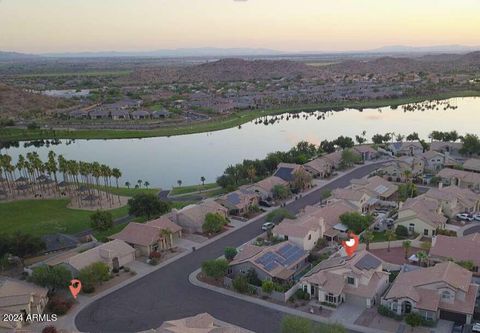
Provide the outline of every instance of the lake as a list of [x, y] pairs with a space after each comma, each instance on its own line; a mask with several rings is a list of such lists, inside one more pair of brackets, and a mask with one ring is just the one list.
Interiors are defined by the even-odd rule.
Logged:
[[289, 149], [302, 139], [318, 145], [324, 139], [334, 139], [340, 135], [354, 136], [359, 135], [365, 130], [368, 138], [377, 133], [393, 132], [406, 135], [416, 131], [424, 140], [432, 130], [446, 131], [457, 130], [459, 134], [472, 133], [479, 134], [480, 114], [480, 98], [476, 97], [450, 99], [446, 101], [450, 106], [445, 111], [443, 104], [437, 109], [406, 111], [401, 107], [393, 110], [389, 107], [359, 110], [349, 109], [343, 111], [320, 113], [300, 113], [294, 116], [290, 115], [265, 117], [245, 124], [238, 128], [232, 128], [214, 132], [166, 137], [137, 139], [97, 140], [61, 140], [61, 144], [48, 147], [24, 147], [24, 142], [19, 143], [21, 148], [10, 148], [6, 150], [15, 160], [19, 153], [24, 154], [30, 151], [38, 151], [41, 157], [45, 159], [49, 150], [53, 150], [58, 154], [63, 154], [65, 158], [86, 161], [97, 161], [122, 170], [122, 184], [127, 180], [134, 184], [139, 179], [150, 182], [151, 186], [166, 188], [176, 186], [177, 180], [181, 179], [184, 185], [199, 184], [202, 176], [206, 177], [206, 182], [214, 182], [228, 165], [240, 162], [244, 159], [262, 158], [270, 152]]

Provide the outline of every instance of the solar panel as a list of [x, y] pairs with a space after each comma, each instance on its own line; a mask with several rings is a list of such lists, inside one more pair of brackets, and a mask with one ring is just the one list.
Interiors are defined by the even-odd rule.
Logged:
[[380, 185], [376, 187], [375, 190], [377, 193], [382, 194], [386, 192], [387, 190], [388, 192], [388, 188], [387, 187], [383, 185]]
[[278, 267], [278, 264], [276, 262], [272, 262], [270, 263], [266, 265], [265, 264], [265, 268], [267, 271], [271, 271], [277, 267]]
[[356, 263], [355, 266], [356, 267], [360, 269], [364, 269], [368, 270], [377, 268], [381, 263], [378, 259], [368, 254], [367, 254]]

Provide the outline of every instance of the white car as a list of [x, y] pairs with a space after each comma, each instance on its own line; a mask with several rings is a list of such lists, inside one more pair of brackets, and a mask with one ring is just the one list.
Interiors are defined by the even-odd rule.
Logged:
[[274, 228], [275, 224], [271, 222], [267, 222], [263, 224], [261, 229], [264, 231], [266, 231]]
[[465, 213], [459, 213], [461, 214], [457, 214], [456, 217], [461, 220], [469, 221], [473, 221], [473, 216], [472, 218], [469, 214]]
[[475, 323], [472, 328], [472, 332], [480, 332], [480, 323]]
[[473, 216], [474, 220], [479, 221], [480, 223], [480, 214], [477, 214]]

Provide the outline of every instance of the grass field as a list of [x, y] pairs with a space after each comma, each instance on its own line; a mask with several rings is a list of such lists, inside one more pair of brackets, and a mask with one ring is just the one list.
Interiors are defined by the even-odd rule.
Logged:
[[128, 223], [121, 223], [123, 224], [118, 224], [107, 230], [103, 231], [95, 231], [94, 230], [93, 235], [97, 240], [102, 241], [106, 239], [106, 238], [114, 234], [118, 233], [124, 229]]
[[191, 124], [174, 125], [167, 127], [149, 130], [36, 130], [31, 130], [15, 128], [3, 128], [0, 132], [0, 139], [16, 141], [29, 140], [50, 139], [54, 138], [63, 139], [108, 139], [135, 138], [169, 136], [189, 134], [215, 131], [238, 126], [255, 119], [263, 116], [279, 114], [289, 112], [313, 111], [315, 110], [324, 111], [336, 108], [374, 108], [388, 106], [395, 106], [435, 99], [445, 99], [457, 97], [465, 97], [480, 96], [480, 91], [459, 91], [428, 96], [407, 97], [403, 98], [378, 100], [338, 102], [278, 109], [272, 110], [258, 110], [246, 112], [236, 112], [228, 116]]
[[[57, 232], [71, 234], [79, 232], [90, 227], [90, 215], [93, 213], [89, 211], [77, 210], [66, 208], [69, 202], [68, 198], [58, 200], [29, 200], [6, 203], [0, 203], [1, 229], [1, 233], [10, 233], [19, 231], [39, 236], [46, 234]], [[114, 218], [118, 218], [127, 215], [129, 207], [125, 206], [117, 209], [111, 210]]]
[[219, 186], [215, 183], [208, 183], [204, 185], [201, 184], [197, 185], [185, 186], [177, 187], [173, 187], [170, 193], [172, 195], [176, 195], [189, 194], [194, 192], [205, 191], [211, 190], [216, 188]]
[[[149, 189], [143, 188], [136, 189], [133, 187], [129, 188], [125, 187], [107, 187], [108, 192], [112, 193], [116, 195], [124, 196], [128, 197], [132, 197], [136, 194], [143, 193], [157, 194], [160, 190], [155, 188], [147, 188]], [[98, 188], [103, 191], [105, 189], [102, 185]]]

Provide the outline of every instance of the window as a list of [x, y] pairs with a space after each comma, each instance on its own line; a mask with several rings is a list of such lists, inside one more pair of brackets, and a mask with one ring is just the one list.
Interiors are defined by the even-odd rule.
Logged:
[[450, 293], [447, 291], [443, 291], [441, 295], [442, 299], [449, 299], [450, 297]]
[[328, 295], [325, 295], [325, 300], [326, 302], [336, 304], [336, 298], [333, 294], [329, 293]]
[[436, 234], [436, 230], [432, 230], [432, 236], [435, 236]]
[[351, 285], [354, 285], [355, 283], [355, 279], [352, 277], [347, 277], [347, 283]]
[[411, 223], [409, 225], [408, 231], [409, 229], [409, 232], [414, 232], [415, 226], [415, 224]]
[[429, 234], [429, 233], [428, 229], [424, 229], [424, 233], [422, 233], [426, 236], [430, 235]]
[[308, 239], [309, 240], [311, 240], [312, 237], [311, 234], [309, 234]]

